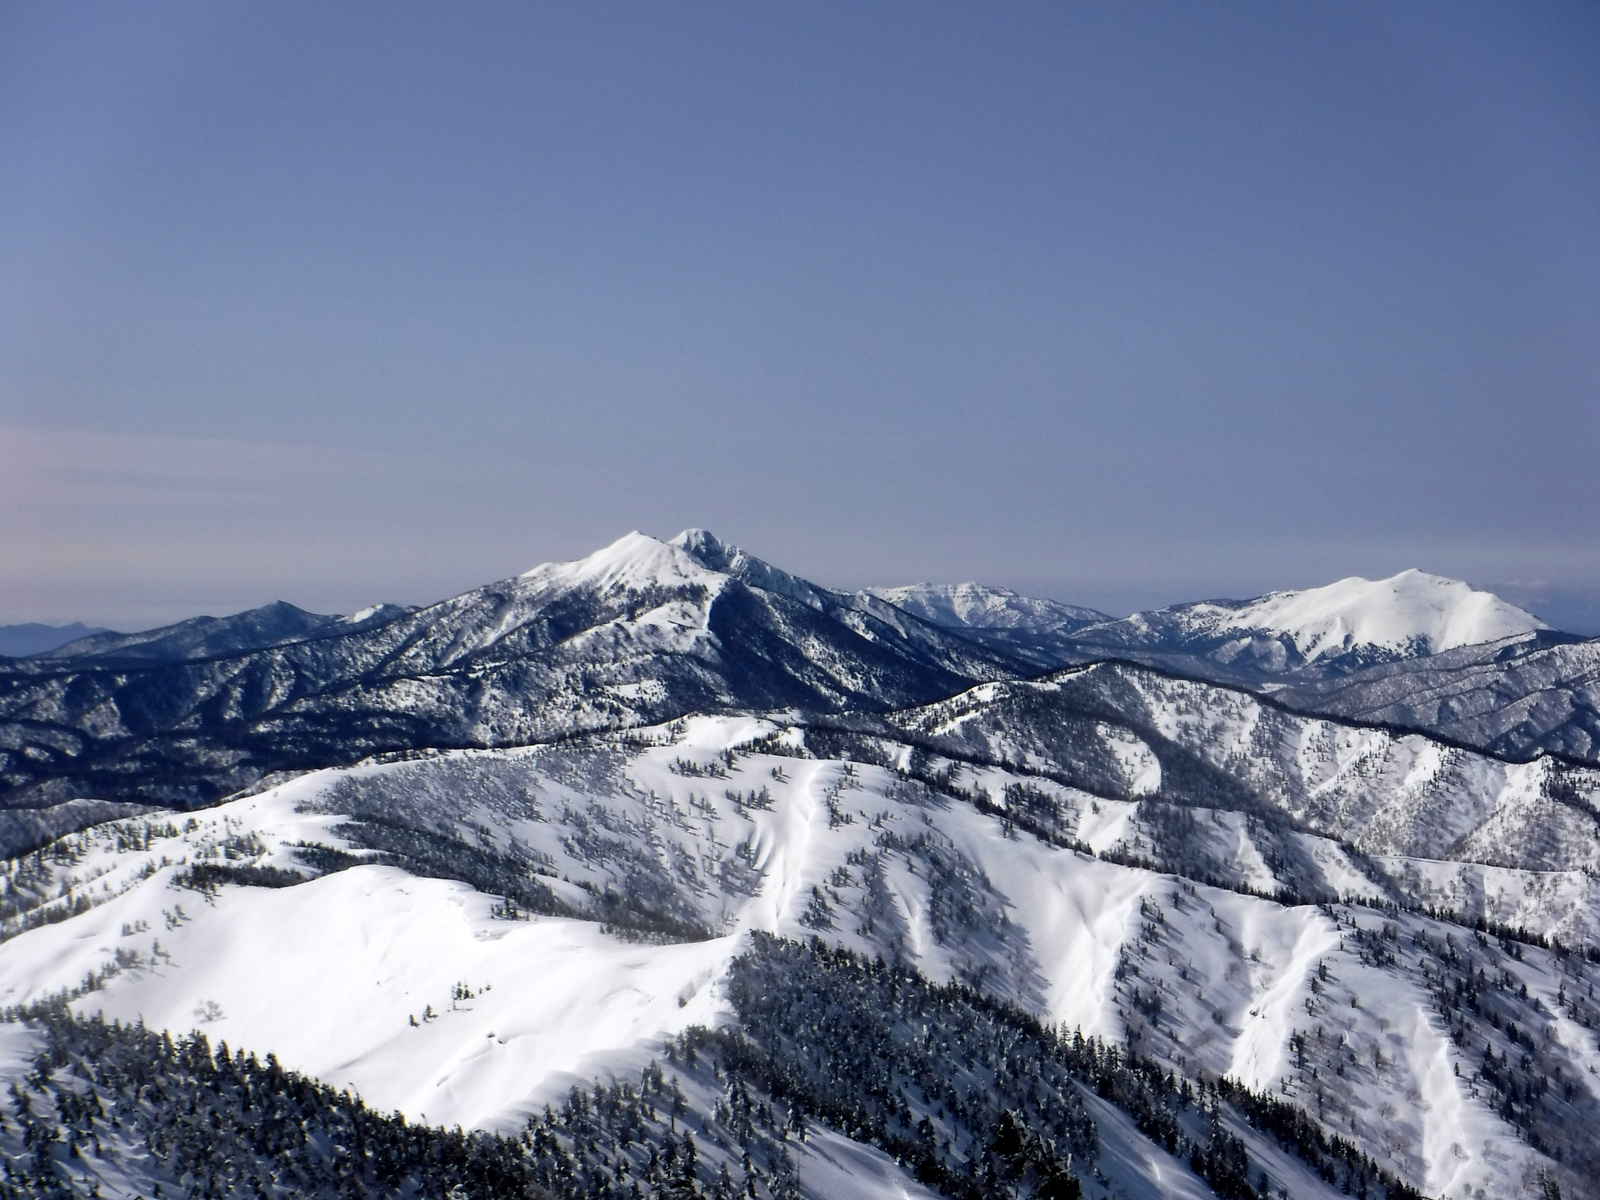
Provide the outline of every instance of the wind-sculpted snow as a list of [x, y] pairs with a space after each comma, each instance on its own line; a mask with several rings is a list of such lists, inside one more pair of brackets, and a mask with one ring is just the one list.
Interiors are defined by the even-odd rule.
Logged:
[[[1191, 1082], [1224, 1077], [1298, 1109], [1428, 1195], [1540, 1196], [1546, 1177], [1570, 1196], [1590, 1195], [1600, 1008], [1591, 995], [1600, 969], [1578, 955], [1500, 939], [1421, 913], [1343, 903], [1293, 904], [1236, 889], [1277, 892], [1282, 870], [1315, 871], [1328, 891], [1385, 900], [1406, 870], [1437, 891], [1462, 864], [1364, 856], [1316, 833], [1268, 828], [1267, 808], [1183, 807], [1183, 831], [1162, 831], [1176, 804], [1130, 790], [1127, 753], [1095, 759], [1110, 786], [1093, 792], [1042, 773], [1043, 725], [1023, 723], [1016, 743], [982, 742], [983, 712], [955, 707], [908, 740], [739, 718], [699, 718], [649, 730], [518, 750], [455, 752], [315, 773], [198, 813], [98, 825], [10, 865], [3, 882], [0, 1005], [74, 991], [73, 1008], [182, 1032], [193, 1026], [430, 1123], [512, 1132], [576, 1084], [633, 1077], [690, 1028], [738, 1029], [726, 973], [758, 931], [824, 943], [895, 964], [1132, 1051]], [[1119, 1142], [1091, 1195], [1151, 1195], [1164, 1149]], [[1167, 853], [1176, 835], [1241, 872], [1232, 889], [1133, 864]], [[985, 763], [941, 755], [922, 739], [958, 730], [995, 754]], [[1288, 1153], [1252, 1125], [1252, 1162]], [[862, 757], [816, 757], [844, 735], [860, 741]], [[1205, 1195], [1198, 1178], [1186, 1173], [1162, 1195]], [[1172, 740], [1149, 742], [1168, 788]], [[1126, 719], [1103, 707], [1100, 724], [1127, 729]], [[799, 1156], [802, 1179], [825, 1169]]]

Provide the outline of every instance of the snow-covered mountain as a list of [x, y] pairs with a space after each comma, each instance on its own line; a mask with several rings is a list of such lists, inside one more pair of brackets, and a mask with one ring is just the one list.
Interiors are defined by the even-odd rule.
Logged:
[[1457, 581], [1410, 570], [1378, 582], [1352, 577], [1320, 588], [1272, 593], [1249, 601], [1216, 600], [1188, 603], [1116, 618], [1087, 609], [971, 584], [870, 588], [867, 593], [890, 601], [932, 623], [956, 630], [1049, 668], [1118, 656], [1222, 681], [1256, 684], [1271, 680], [1331, 677], [1376, 664], [1428, 657], [1454, 649], [1550, 631], [1540, 620], [1494, 595]]
[[1113, 620], [1105, 613], [1052, 600], [1024, 596], [1011, 591], [970, 583], [943, 585], [924, 583], [898, 587], [871, 587], [857, 594], [892, 604], [921, 619], [953, 631], [1031, 666], [1036, 672], [1083, 660], [1084, 656], [1077, 651], [1074, 635], [1078, 629]]
[[[1600, 871], [1600, 771], [1541, 759], [1520, 765], [1415, 735], [1295, 714], [1245, 691], [1170, 676], [1131, 664], [1106, 663], [1027, 681], [984, 685], [960, 696], [881, 717], [886, 736], [858, 728], [845, 743], [859, 756], [873, 757], [872, 735], [952, 760], [999, 764], [1100, 796], [1140, 804], [1125, 845], [1144, 858], [1193, 878], [1316, 900], [1353, 893], [1539, 931], [1572, 944], [1600, 944], [1592, 880]], [[1237, 815], [1209, 826], [1189, 819], [1198, 807]], [[1332, 858], [1324, 841], [1344, 847]]]
[[1540, 620], [1493, 595], [1457, 581], [1410, 570], [1376, 582], [1354, 576], [1320, 588], [1272, 593], [1251, 601], [1212, 601], [1180, 605], [1078, 630], [1079, 644], [1209, 659], [1228, 668], [1260, 674], [1283, 674], [1310, 666], [1319, 675], [1344, 672], [1378, 662], [1426, 656], [1462, 646], [1490, 642], [1547, 628]]
[[1064, 604], [1057, 601], [1023, 596], [1013, 591], [968, 582], [951, 585], [923, 583], [897, 587], [871, 587], [865, 591], [931, 623], [945, 627], [994, 630], [1065, 631], [1112, 620], [1108, 615], [1092, 609]]
[[1600, 762], [1600, 726], [1593, 721], [1593, 654], [1572, 644], [1582, 639], [1547, 628], [1540, 620], [1486, 591], [1413, 570], [1376, 582], [1352, 577], [1321, 588], [1275, 593], [1249, 601], [1205, 601], [1138, 613], [1123, 619], [971, 585], [868, 589], [925, 617], [1043, 670], [1110, 659], [1140, 662], [1187, 676], [1256, 688], [1306, 711], [1427, 730], [1473, 746], [1523, 757], [1544, 750]]
[[[543, 566], [430, 607], [329, 618], [264, 611], [8, 664], [0, 672], [0, 773], [15, 837], [0, 875], [0, 1145], [13, 1164], [0, 1195], [307, 1194], [641, 1197], [789, 1200], [1336, 1197], [1599, 1197], [1600, 770], [1545, 756], [1521, 763], [1427, 736], [1416, 690], [1433, 670], [1451, 695], [1547, 694], [1580, 650], [1491, 595], [1414, 572], [1247, 601], [1187, 605], [1122, 620], [970, 585], [835, 592], [790, 575], [698, 529], [664, 542], [635, 533], [585, 559]], [[1384, 700], [1387, 725], [1297, 710]], [[182, 812], [111, 805], [161, 799]]]
[[[1258, 688], [1346, 673], [1357, 661], [1445, 653], [1465, 639], [1539, 623], [1488, 594], [1412, 571], [1377, 585], [1354, 581], [1237, 604], [1196, 604], [1086, 624], [1091, 612], [966, 585], [838, 593], [799, 579], [694, 529], [666, 543], [636, 533], [576, 563], [547, 565], [417, 611], [383, 606], [347, 617], [321, 617], [282, 604], [224, 619], [201, 618], [141, 635], [99, 635], [46, 655], [0, 666], [0, 807], [34, 807], [79, 798], [187, 804], [206, 803], [274, 772], [351, 762], [372, 753], [429, 747], [509, 745], [668, 719], [695, 711], [869, 711], [940, 698], [980, 681], [1022, 677], [1060, 664], [1119, 657]], [[1345, 694], [1321, 707], [1323, 692], [1284, 692], [1286, 704], [1367, 719], [1379, 707]], [[1403, 724], [1439, 730], [1437, 720], [1410, 706]], [[1500, 746], [1458, 726], [1450, 734], [1472, 744]]]
[[1578, 640], [1567, 634], [1533, 632], [1479, 645], [1463, 646], [1419, 660], [1379, 665], [1340, 678], [1297, 680], [1273, 691], [1276, 700], [1294, 707], [1358, 720], [1426, 730], [1449, 739], [1521, 760], [1549, 754], [1600, 764], [1600, 639]]
[[1354, 576], [1323, 587], [1301, 591], [1273, 593], [1240, 606], [1189, 606], [1180, 621], [1190, 636], [1251, 631], [1272, 631], [1289, 636], [1301, 658], [1309, 662], [1371, 649], [1399, 655], [1433, 653], [1547, 628], [1541, 621], [1490, 593], [1476, 590], [1461, 582], [1427, 574], [1413, 569], [1376, 582]]
[[[28, 1003], [69, 990], [73, 1009], [180, 1031], [193, 1027], [418, 1119], [516, 1133], [575, 1088], [639, 1078], [653, 1060], [680, 1079], [674, 1127], [695, 1131], [707, 1195], [719, 1165], [740, 1169], [727, 1092], [748, 1039], [787, 1073], [781, 1097], [815, 1127], [790, 1146], [805, 1196], [951, 1196], [911, 1177], [914, 1145], [951, 1169], [992, 1150], [995, 1111], [975, 1142], [964, 1115], [1011, 1079], [972, 1062], [973, 1036], [997, 1020], [1035, 1091], [1006, 1102], [1025, 1136], [1048, 1132], [1091, 1197], [1389, 1194], [1376, 1169], [1434, 1196], [1592, 1196], [1600, 1011], [1588, 998], [1600, 970], [1587, 960], [1389, 904], [1394, 879], [1459, 862], [1374, 856], [1298, 825], [1307, 810], [1280, 776], [1251, 774], [1238, 749], [1294, 735], [1315, 746], [1311, 725], [1263, 729], [1253, 699], [1161, 693], [1157, 674], [1107, 666], [1042, 683], [993, 685], [940, 705], [877, 717], [873, 731], [720, 716], [523, 750], [473, 751], [321, 772], [192, 815], [100, 825], [8, 870], [9, 938], [0, 944], [0, 1004]], [[1096, 1038], [1192, 1087], [1226, 1076], [1246, 1090], [1208, 1110], [1086, 1074], [1069, 1105], [1077, 1133], [1046, 1125], [1040, 1090], [1057, 1055], [1022, 1019]], [[1383, 816], [1397, 781], [1417, 774], [1426, 739], [1372, 736], [1298, 759], [1306, 787], [1367, 806], [1375, 839], [1417, 840]], [[806, 1072], [826, 1054], [893, 1054], [931, 1054], [949, 1075], [919, 1073], [838, 1110], [823, 1104], [833, 1084]], [[1083, 740], [1072, 681], [1112, 673], [1122, 678], [1125, 711]], [[1323, 1137], [1344, 1138], [1375, 1171], [1343, 1177], [1284, 1121], [1295, 1112]], [[934, 994], [909, 974], [861, 1011], [875, 958], [969, 990]], [[1205, 883], [1160, 861], [1169, 850], [1216, 854], [1242, 883]], [[1436, 790], [1400, 807], [1413, 825], [1479, 769], [1465, 760], [1438, 769]], [[1215, 1146], [1220, 1132], [1238, 1140], [1251, 1194], [1184, 1146]], [[1308, 863], [1348, 901], [1265, 897], [1277, 881], [1303, 886]], [[853, 961], [772, 947], [763, 932], [852, 951]], [[1219, 783], [1183, 802], [1202, 765], [1184, 760], [1209, 746]], [[1172, 737], [1158, 739], [1139, 714], [1165, 713]]]
[[635, 533], [580, 561], [547, 565], [420, 610], [390, 613], [240, 653], [136, 662], [122, 645], [103, 663], [93, 653], [20, 660], [0, 668], [0, 807], [31, 807], [79, 797], [188, 804], [209, 802], [271, 773], [354, 761], [375, 752], [437, 747], [514, 745], [566, 736], [576, 731], [658, 722], [691, 712], [788, 708], [804, 711], [872, 710], [939, 698], [979, 680], [1030, 674], [1027, 664], [920, 620], [876, 598], [858, 600], [808, 585], [699, 533], [667, 543]]

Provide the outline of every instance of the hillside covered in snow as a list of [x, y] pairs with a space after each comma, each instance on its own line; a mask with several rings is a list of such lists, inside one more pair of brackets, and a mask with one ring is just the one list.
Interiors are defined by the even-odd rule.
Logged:
[[[1419, 663], [1489, 672], [1496, 647], [1553, 636], [1490, 596], [1416, 574], [1123, 621], [975, 586], [837, 592], [803, 581], [697, 530], [665, 542], [634, 534], [584, 560], [548, 565], [429, 608], [164, 635], [16, 663], [4, 677], [9, 858], [0, 869], [0, 1195], [752, 1197], [756, 1200], [1389, 1197], [1595, 1197], [1600, 1116], [1600, 770], [1568, 758], [1499, 756], [1394, 723], [1312, 713], [1293, 687], [1401, 678]], [[1156, 658], [1159, 639], [1224, 668], [1226, 639], [1272, 642], [1300, 683], [1232, 685]], [[1116, 626], [1135, 651], [1041, 669], [1040, 646]]]
[[[1049, 1029], [1077, 1030], [1195, 1084], [1229, 1078], [1255, 1096], [1295, 1106], [1384, 1172], [1430, 1195], [1518, 1195], [1526, 1177], [1582, 1196], [1580, 1132], [1600, 1114], [1590, 1067], [1600, 1065], [1588, 956], [1543, 948], [1534, 929], [1507, 939], [1504, 917], [1536, 921], [1551, 871], [1424, 856], [1446, 844], [1415, 822], [1491, 764], [1430, 763], [1436, 784], [1371, 824], [1389, 830], [1367, 850], [1317, 832], [1294, 787], [1343, 798], [1312, 818], [1381, 807], [1397, 783], [1417, 782], [1421, 745], [1328, 743], [1284, 777], [1251, 775], [1236, 739], [1279, 738], [1243, 696], [1203, 739], [1220, 769], [1205, 806], [1176, 804], [1202, 775], [1171, 743], [1138, 738], [1151, 675], [1121, 721], [1084, 740], [1002, 684], [949, 704], [891, 714], [868, 732], [716, 717], [541, 749], [453, 753], [315, 774], [196, 814], [101, 824], [14, 864], [5, 882], [8, 939], [0, 947], [0, 1001], [17, 1006], [71, 993], [75, 1010], [222, 1038], [422, 1121], [514, 1134], [573, 1087], [635, 1077], [697, 1028], [749, 1033], [730, 971], [758, 933], [824, 941], [870, 961], [900, 963], [935, 987], [953, 982]], [[1074, 1152], [1091, 1195], [1204, 1195], [1195, 1173], [1139, 1129], [1140, 1113], [1097, 1104], [1079, 1094], [1096, 1133]], [[1298, 1195], [1321, 1195], [1316, 1170], [1249, 1120], [1253, 1099], [1217, 1108], [1256, 1166]], [[964, 1165], [962, 1112], [920, 1084], [888, 1111], [906, 1119], [858, 1128], [864, 1155], [928, 1121]], [[718, 1136], [715, 1078], [691, 1084], [681, 1064], [686, 1111]], [[1581, 901], [1556, 921], [1568, 947], [1596, 943]], [[1172, 1098], [1173, 1138], [1197, 1138], [1204, 1117]], [[1505, 805], [1538, 804], [1539, 784], [1502, 778]], [[1041, 728], [1063, 729], [1061, 744], [1088, 747], [1077, 763], [1038, 739]], [[725, 1160], [701, 1142], [709, 1172]]]
[[1337, 679], [1294, 681], [1273, 692], [1279, 702], [1348, 719], [1430, 731], [1448, 739], [1522, 760], [1545, 754], [1600, 764], [1600, 639], [1578, 640], [1567, 636], [1532, 633], [1483, 644], [1463, 646], [1424, 659], [1376, 666]]
[[1140, 613], [1121, 619], [972, 584], [870, 590], [903, 604], [917, 614], [1030, 664], [1037, 670], [1116, 659], [1153, 666], [1179, 675], [1248, 687], [1304, 712], [1420, 731], [1523, 761], [1544, 753], [1600, 764], [1600, 643], [1555, 630], [1493, 594], [1412, 569], [1386, 580], [1347, 579], [1321, 588], [1272, 594], [1250, 601], [1207, 601]]
[[687, 534], [669, 544], [635, 533], [581, 561], [544, 566], [420, 610], [393, 610], [250, 650], [133, 663], [120, 642], [116, 658], [101, 662], [100, 652], [16, 660], [0, 672], [0, 807], [35, 807], [80, 796], [184, 806], [207, 803], [273, 772], [352, 762], [373, 753], [419, 748], [515, 745], [596, 729], [645, 724], [697, 711], [873, 709], [938, 698], [979, 680], [1028, 674], [1028, 666], [877, 600], [834, 595]]

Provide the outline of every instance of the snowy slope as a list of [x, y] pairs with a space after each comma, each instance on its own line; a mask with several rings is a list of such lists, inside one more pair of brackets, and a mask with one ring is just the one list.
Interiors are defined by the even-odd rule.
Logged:
[[[932, 980], [963, 980], [1052, 1021], [1129, 1043], [1191, 1077], [1226, 1074], [1294, 1100], [1429, 1194], [1534, 1195], [1539, 1171], [1552, 1171], [1567, 1195], [1586, 1195], [1583, 1183], [1528, 1144], [1527, 1128], [1550, 1142], [1559, 1111], [1597, 1119], [1589, 1067], [1600, 1060], [1582, 1003], [1600, 970], [1580, 959], [1503, 945], [1434, 919], [1343, 905], [1292, 906], [1078, 853], [1025, 832], [1041, 791], [1055, 802], [1064, 833], [1114, 852], [1139, 836], [1141, 800], [1108, 800], [1008, 768], [923, 761], [951, 786], [936, 789], [873, 762], [799, 756], [808, 731], [749, 720], [702, 718], [634, 740], [448, 755], [320, 773], [162, 825], [124, 821], [85, 832], [8, 873], [8, 898], [50, 897], [38, 913], [88, 909], [0, 943], [0, 1004], [15, 1003], [94, 981], [76, 1005], [183, 1030], [192, 1025], [359, 1091], [372, 1103], [437, 1120], [506, 1129], [577, 1080], [636, 1070], [676, 1029], [726, 1020], [721, 974], [753, 929], [811, 937], [914, 964]], [[310, 872], [303, 842], [367, 858], [398, 829], [417, 829], [469, 862], [512, 864], [575, 912], [607, 895], [627, 898], [622, 912], [667, 913], [714, 935], [690, 944], [647, 944], [606, 935], [591, 921], [558, 916], [508, 920], [499, 897], [373, 862], [286, 888], [221, 886], [209, 894], [173, 885], [197, 862]], [[1507, 1026], [1550, 1030], [1538, 1046], [1537, 1070], [1576, 1086], [1563, 1110], [1506, 1110], [1481, 1049], [1516, 1050]], [[1441, 1000], [1453, 978], [1480, 978], [1489, 980], [1471, 1012]], [[1332, 842], [1319, 844], [1356, 881], [1361, 864]], [[1230, 832], [1247, 852], [1254, 832], [1242, 819]], [[1117, 1152], [1152, 1169], [1149, 1146]], [[1227, 811], [1197, 810], [1201, 822], [1234, 819]]]
[[[1032, 681], [984, 685], [949, 700], [893, 714], [884, 723], [921, 750], [959, 760], [1007, 764], [1097, 797], [1104, 817], [1075, 835], [1103, 850], [1108, 829], [1132, 852], [1192, 875], [1272, 891], [1283, 888], [1311, 898], [1354, 892], [1449, 908], [1468, 917], [1539, 930], [1572, 944], [1600, 945], [1594, 878], [1600, 866], [1600, 771], [1546, 761], [1510, 763], [1422, 737], [1295, 714], [1241, 690], [1175, 678], [1129, 664], [1105, 663]], [[1395, 865], [1408, 858], [1434, 863], [1420, 875]], [[1352, 852], [1332, 853], [1333, 841]]]
[[[1243, 690], [1172, 677], [1130, 664], [1108, 663], [1061, 672], [1038, 680], [983, 685], [963, 695], [889, 715], [888, 723], [947, 753], [990, 761], [1017, 762], [1100, 795], [1131, 799], [1145, 794], [1185, 805], [1208, 804], [1262, 813], [1278, 810], [1305, 828], [1349, 842], [1369, 853], [1405, 853], [1446, 858], [1482, 821], [1533, 805], [1546, 825], [1557, 819], [1548, 806], [1569, 803], [1562, 789], [1576, 790], [1576, 814], [1600, 788], [1600, 773], [1541, 760], [1519, 765], [1412, 734], [1306, 716], [1278, 708]], [[1588, 825], [1583, 842], [1528, 851], [1554, 856], [1518, 864], [1552, 869], [1588, 867], [1593, 826]], [[1501, 831], [1494, 853], [1514, 857], [1520, 844]]]
[[151, 811], [151, 806], [111, 803], [83, 798], [41, 808], [0, 810], [0, 858], [17, 857], [86, 827], [122, 817], [140, 815]]

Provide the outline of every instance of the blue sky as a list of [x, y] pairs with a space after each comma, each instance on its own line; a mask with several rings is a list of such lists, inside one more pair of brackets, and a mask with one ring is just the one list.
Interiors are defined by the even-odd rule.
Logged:
[[664, 536], [696, 524], [825, 584], [976, 578], [1114, 610], [1419, 568], [1474, 580], [1585, 594], [1600, 584], [1594, 469], [1600, 426], [1600, 12], [1590, 4], [937, 4], [676, 5], [11, 3], [0, 17], [0, 618], [133, 625], [284, 599], [329, 612], [380, 600], [423, 602], [642, 530]]

